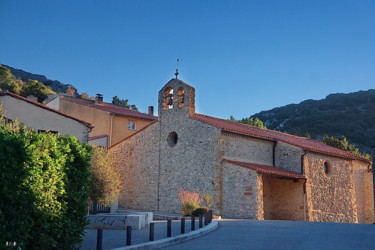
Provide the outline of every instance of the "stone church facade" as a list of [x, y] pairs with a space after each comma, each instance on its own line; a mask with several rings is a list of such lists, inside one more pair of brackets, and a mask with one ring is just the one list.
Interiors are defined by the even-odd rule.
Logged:
[[109, 152], [123, 175], [125, 186], [118, 204], [123, 208], [180, 213], [181, 205], [177, 195], [181, 189], [213, 195], [214, 201], [213, 212], [226, 218], [243, 218], [263, 220], [294, 220], [363, 223], [372, 223], [374, 219], [373, 192], [371, 163], [366, 159], [326, 145], [317, 141], [270, 130], [257, 128], [227, 120], [212, 117], [195, 113], [195, 88], [178, 79], [171, 79], [159, 92], [159, 115], [158, 120], [110, 148]]

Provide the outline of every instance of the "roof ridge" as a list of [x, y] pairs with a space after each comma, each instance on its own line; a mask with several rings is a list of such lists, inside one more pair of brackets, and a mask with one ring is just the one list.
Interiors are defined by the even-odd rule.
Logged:
[[[130, 116], [134, 115], [133, 116], [141, 118], [154, 120], [158, 118], [156, 116], [141, 112], [133, 110], [127, 108], [112, 104], [103, 102], [103, 105], [101, 105], [92, 100], [84, 100], [77, 98], [67, 97], [63, 97], [63, 100], [74, 103], [79, 105], [83, 105], [89, 107], [109, 112], [116, 113], [119, 115]], [[130, 114], [122, 114], [119, 112], [127, 112]], [[112, 109], [112, 111], [110, 110], [103, 110], [106, 109]]]
[[352, 159], [370, 162], [369, 160], [361, 156], [336, 148], [323, 143], [317, 140], [311, 139], [282, 132], [268, 129], [264, 129], [249, 125], [233, 121], [223, 119], [201, 114], [196, 113], [192, 115], [191, 114], [190, 118], [203, 122], [207, 123], [211, 125], [222, 129], [223, 130], [235, 133], [253, 136], [259, 138], [279, 141], [293, 145], [301, 148], [308, 151], [344, 158], [348, 159]]
[[196, 113], [191, 116], [197, 115], [200, 116], [204, 116], [206, 117], [215, 119], [233, 123], [237, 125], [243, 126], [247, 126], [255, 129], [262, 130], [271, 131], [271, 132], [280, 134], [294, 137], [307, 140], [313, 140], [315, 139], [306, 138], [308, 137], [299, 136], [283, 132], [270, 129], [266, 128], [260, 128], [252, 125], [241, 123], [239, 122], [226, 119], [220, 118], [215, 117], [202, 114]]

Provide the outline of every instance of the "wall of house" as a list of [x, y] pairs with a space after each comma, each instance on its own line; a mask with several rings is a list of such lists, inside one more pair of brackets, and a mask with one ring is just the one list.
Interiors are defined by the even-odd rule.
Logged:
[[[139, 119], [141, 118], [114, 115], [102, 110], [70, 102], [61, 97], [60, 107], [60, 111], [70, 115], [78, 117], [83, 120], [89, 122], [95, 126], [90, 134], [90, 136], [106, 133], [104, 134], [108, 134], [108, 147], [112, 146], [129, 136], [135, 133], [146, 126], [152, 122], [151, 120]], [[136, 130], [128, 130], [128, 121], [132, 121], [136, 122]], [[52, 100], [49, 104], [53, 102]]]
[[282, 179], [270, 176], [263, 175], [262, 182], [263, 180], [263, 196], [264, 218], [266, 220], [283, 220], [304, 221], [304, 193], [303, 186], [304, 180], [298, 180]]
[[[304, 158], [304, 165], [305, 175], [307, 178], [306, 186], [307, 206], [307, 217], [309, 221], [332, 222], [343, 222], [354, 223], [358, 222], [357, 213], [357, 208], [353, 169], [351, 161], [343, 159], [310, 153], [307, 153]], [[327, 175], [324, 170], [324, 163], [327, 162], [329, 167], [329, 171]]]
[[6, 112], [7, 118], [20, 121], [29, 128], [31, 128], [37, 131], [40, 130], [45, 130], [56, 131], [62, 134], [71, 135], [76, 137], [82, 142], [87, 142], [88, 132], [87, 127], [83, 124], [75, 120], [56, 113], [40, 107], [19, 99], [9, 96], [0, 96], [0, 103], [3, 103], [3, 107]]
[[223, 203], [222, 214], [223, 218], [235, 218], [258, 219], [262, 219], [263, 215], [258, 212], [263, 210], [259, 208], [259, 203], [262, 202], [258, 200], [258, 175], [255, 171], [238, 166], [229, 163], [223, 162]]
[[114, 161], [116, 168], [120, 170], [125, 186], [124, 190], [121, 193], [119, 200], [119, 207], [122, 208], [157, 211], [158, 201], [159, 161], [159, 138], [160, 132], [158, 123], [154, 123], [139, 133], [138, 133], [109, 149], [110, 156]]
[[106, 112], [85, 106], [74, 103], [67, 101], [60, 97], [61, 98], [60, 105], [60, 111], [75, 117], [79, 117], [81, 119], [91, 123], [94, 127], [90, 133], [90, 136], [101, 134], [109, 134], [110, 128], [110, 114]]
[[[112, 136], [111, 145], [113, 145], [119, 142], [125, 138], [135, 133], [143, 128], [152, 122], [151, 120], [147, 120], [134, 117], [116, 116], [113, 117], [112, 132]], [[136, 123], [136, 128], [137, 129], [133, 130], [128, 129], [128, 121], [132, 121]]]

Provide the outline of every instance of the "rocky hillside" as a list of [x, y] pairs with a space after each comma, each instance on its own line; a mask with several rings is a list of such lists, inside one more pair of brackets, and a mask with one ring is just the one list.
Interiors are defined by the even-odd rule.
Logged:
[[330, 94], [325, 99], [319, 100], [307, 100], [297, 104], [292, 104], [255, 114], [250, 117], [258, 117], [270, 129], [276, 130], [302, 136], [308, 135], [315, 139], [321, 139], [324, 135], [337, 136], [345, 135], [349, 141], [359, 147], [363, 152], [370, 152], [370, 146], [375, 145], [375, 88], [369, 90], [346, 94]]
[[61, 93], [65, 93], [69, 90], [73, 93], [77, 93], [77, 90], [73, 85], [69, 84], [65, 84], [60, 82], [56, 80], [51, 80], [46, 77], [46, 76], [27, 72], [20, 69], [16, 69], [6, 65], [2, 64], [4, 66], [10, 69], [11, 73], [18, 78], [21, 78], [22, 81], [26, 82], [30, 79], [39, 81], [46, 85], [46, 86], [51, 88], [54, 92]]

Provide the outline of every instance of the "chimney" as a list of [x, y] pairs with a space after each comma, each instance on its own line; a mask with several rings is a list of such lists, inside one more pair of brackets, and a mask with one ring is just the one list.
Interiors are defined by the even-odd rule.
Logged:
[[154, 116], [154, 107], [153, 106], [149, 106], [148, 109], [148, 115]]
[[98, 102], [103, 102], [103, 95], [98, 93], [99, 94], [96, 94], [95, 100]]

